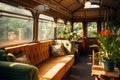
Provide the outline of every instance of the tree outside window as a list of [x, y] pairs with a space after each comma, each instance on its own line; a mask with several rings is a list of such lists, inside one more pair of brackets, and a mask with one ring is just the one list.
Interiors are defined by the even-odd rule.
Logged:
[[53, 17], [42, 14], [41, 13], [39, 17], [39, 21], [38, 34], [38, 40], [41, 41], [54, 39], [54, 21]]
[[75, 31], [76, 32], [80, 35], [78, 36], [81, 37], [83, 36], [83, 27], [82, 22], [75, 22], [73, 26], [74, 26], [73, 29], [73, 33]]
[[88, 22], [87, 27], [87, 37], [95, 37], [98, 36], [94, 33], [97, 33], [97, 23], [95, 22]]

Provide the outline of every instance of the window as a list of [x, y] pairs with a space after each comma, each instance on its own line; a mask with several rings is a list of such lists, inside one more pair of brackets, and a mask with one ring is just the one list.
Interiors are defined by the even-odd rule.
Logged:
[[[24, 43], [28, 42], [32, 42], [33, 38], [33, 20], [32, 15], [30, 11], [24, 9], [20, 9], [16, 7], [12, 6], [2, 3], [0, 3], [0, 11], [1, 9], [0, 14], [0, 45], [1, 43], [0, 47], [3, 47], [13, 45]], [[7, 12], [5, 12], [1, 11], [3, 10]], [[22, 14], [25, 12], [25, 13], [23, 16]], [[19, 15], [20, 13], [22, 15]], [[9, 12], [10, 10], [10, 14]], [[19, 14], [17, 14], [18, 12]]]
[[27, 15], [31, 16], [31, 12], [29, 10], [23, 9], [25, 8], [21, 6], [20, 5], [18, 9], [18, 7], [13, 7], [15, 6], [8, 5], [4, 3], [0, 2], [0, 10], [9, 11], [10, 12], [14, 12], [20, 14]]
[[73, 32], [77, 32], [80, 37], [84, 36], [83, 35], [83, 27], [82, 22], [75, 22], [73, 26], [75, 26], [73, 28]]
[[63, 20], [62, 19], [58, 19], [57, 21], [56, 34], [56, 38], [64, 38], [64, 33], [63, 32], [65, 29], [65, 25]]
[[66, 24], [63, 23], [65, 22], [61, 19], [58, 19], [57, 22], [56, 34], [56, 38], [69, 38], [69, 37], [71, 30], [71, 25], [69, 21], [68, 20]]
[[97, 23], [95, 22], [88, 22], [87, 27], [87, 37], [95, 37], [98, 36], [94, 33], [97, 33]]
[[100, 6], [96, 4], [92, 4], [91, 7], [92, 8], [99, 8]]
[[40, 41], [47, 40], [54, 39], [54, 19], [52, 17], [41, 14], [40, 13], [39, 19], [39, 23], [38, 36], [38, 40]]
[[92, 4], [89, 0], [85, 2], [85, 4], [84, 8], [99, 8], [101, 6], [97, 4], [100, 4], [100, 0], [96, 1], [93, 1]]
[[64, 38], [69, 38], [71, 30], [72, 27], [70, 22], [68, 21], [67, 21], [64, 31]]

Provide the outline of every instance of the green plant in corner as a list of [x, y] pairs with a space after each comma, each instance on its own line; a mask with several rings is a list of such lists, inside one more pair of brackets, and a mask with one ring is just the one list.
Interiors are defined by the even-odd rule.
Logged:
[[[99, 61], [101, 61], [107, 64], [103, 64], [106, 65], [104, 66], [109, 65], [106, 67], [111, 66], [107, 63], [112, 63], [112, 67], [114, 67], [114, 64], [116, 62], [120, 60], [120, 34], [116, 34], [109, 31], [111, 30], [107, 29], [106, 29], [102, 31], [100, 32], [102, 33], [98, 34], [98, 38], [97, 38], [99, 45], [93, 45], [96, 46], [99, 48], [99, 53], [98, 51], [99, 58], [98, 56]], [[114, 68], [113, 69], [111, 70], [112, 72]]]

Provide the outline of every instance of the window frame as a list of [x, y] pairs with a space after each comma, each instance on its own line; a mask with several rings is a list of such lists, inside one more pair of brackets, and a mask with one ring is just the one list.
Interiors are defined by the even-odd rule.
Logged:
[[[0, 16], [6, 18], [4, 17], [12, 19], [14, 18], [15, 19], [31, 20], [32, 20], [32, 25], [33, 23], [32, 28], [32, 32], [34, 32], [34, 22], [33, 15], [31, 10], [25, 9], [23, 10], [26, 10], [32, 14], [30, 15], [22, 14], [14, 12], [7, 10], [9, 11], [5, 10], [0, 9]], [[6, 44], [5, 45], [3, 41], [3, 45], [0, 46], [2, 48], [3, 47], [7, 47], [17, 45], [28, 43], [33, 42], [34, 37], [34, 33], [32, 33], [33, 37], [32, 35], [32, 39], [24, 42], [24, 41], [19, 42], [17, 38], [16, 41], [18, 41], [18, 42], [14, 42], [14, 43], [10, 41], [10, 43]], [[14, 7], [20, 9], [17, 7], [13, 6], [10, 8]], [[8, 5], [10, 4], [6, 4], [4, 5]], [[18, 28], [19, 28], [19, 27], [18, 26]], [[7, 40], [7, 39], [6, 38], [6, 40]], [[9, 41], [8, 40], [8, 42], [9, 42]]]
[[[41, 20], [45, 21], [47, 21], [43, 23], [45, 23], [49, 22], [49, 21], [53, 23], [54, 32], [55, 32], [55, 28], [54, 27], [55, 22], [56, 21], [52, 20], [41, 18], [40, 17], [41, 14], [39, 14], [38, 23], [38, 41], [41, 42], [52, 40], [55, 38], [54, 34], [53, 32], [53, 37], [49, 39], [41, 40], [39, 38], [39, 26], [40, 28], [39, 23]], [[54, 19], [53, 17], [43, 14], [42, 15], [50, 17]]]
[[[72, 30], [72, 26], [70, 22], [70, 21], [67, 20], [65, 24], [65, 21], [63, 19], [59, 18], [58, 17], [57, 21], [56, 34], [55, 32], [56, 36], [56, 39], [68, 39], [70, 35], [70, 33]], [[65, 35], [61, 37], [57, 36], [58, 35], [57, 32], [57, 28], [63, 28], [62, 29], [63, 32], [61, 32]], [[61, 27], [62, 26], [59, 27], [58, 24], [64, 25]], [[66, 31], [67, 31], [67, 32], [66, 33]]]
[[82, 27], [82, 35], [80, 37], [81, 39], [84, 35], [83, 31], [84, 33], [84, 27], [83, 29], [84, 25], [83, 27], [83, 22], [74, 22], [73, 27], [73, 33], [75, 31], [74, 28], [75, 23], [81, 23]]
[[[97, 28], [98, 28], [97, 26], [97, 22], [93, 21], [89, 21], [88, 23], [87, 21], [87, 30], [86, 37], [89, 38], [96, 38], [97, 36], [97, 34], [94, 34], [94, 36], [88, 36], [88, 31], [89, 33], [88, 28], [89, 26], [90, 28], [89, 23], [94, 23], [92, 22], [96, 23], [96, 32], [94, 33], [97, 33]], [[90, 31], [90, 33], [91, 33], [91, 32]]]

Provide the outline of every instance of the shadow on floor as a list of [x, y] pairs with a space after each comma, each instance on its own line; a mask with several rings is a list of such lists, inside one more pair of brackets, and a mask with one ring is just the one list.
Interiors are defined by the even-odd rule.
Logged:
[[89, 56], [84, 56], [80, 57], [78, 62], [73, 65], [69, 73], [65, 79], [66, 80], [94, 80], [94, 78], [95, 77], [91, 76], [91, 69], [92, 63], [90, 62], [92, 62], [90, 54]]

